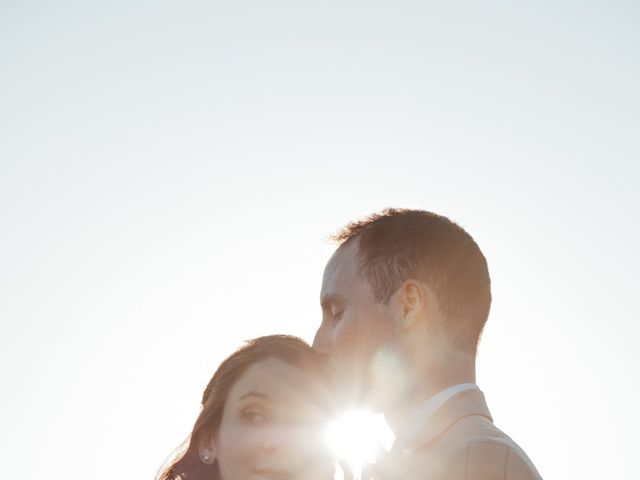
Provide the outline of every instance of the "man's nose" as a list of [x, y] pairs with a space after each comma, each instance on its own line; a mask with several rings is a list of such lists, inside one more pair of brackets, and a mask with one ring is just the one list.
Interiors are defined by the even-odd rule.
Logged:
[[323, 323], [318, 329], [314, 337], [313, 343], [312, 345], [313, 349], [320, 353], [328, 355], [330, 353], [329, 350], [328, 333]]

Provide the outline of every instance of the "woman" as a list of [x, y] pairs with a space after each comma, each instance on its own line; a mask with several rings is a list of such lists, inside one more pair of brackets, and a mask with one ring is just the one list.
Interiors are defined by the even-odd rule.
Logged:
[[276, 335], [257, 338], [247, 343], [224, 361], [212, 377], [202, 396], [202, 408], [191, 433], [186, 451], [159, 473], [158, 480], [329, 480], [333, 478], [333, 464], [322, 441], [322, 430], [329, 413], [324, 364], [321, 358], [302, 340], [291, 336]]

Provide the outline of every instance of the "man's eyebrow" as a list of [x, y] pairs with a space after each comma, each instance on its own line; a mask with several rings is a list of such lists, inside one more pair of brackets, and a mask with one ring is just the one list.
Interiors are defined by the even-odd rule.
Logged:
[[344, 301], [345, 297], [339, 294], [335, 293], [329, 293], [331, 294], [326, 294], [322, 295], [320, 301], [322, 309], [323, 308], [328, 308], [331, 303], [335, 302]]
[[262, 392], [254, 390], [251, 390], [240, 397], [239, 400], [242, 400], [246, 398], [252, 397], [256, 397], [266, 399], [268, 399], [268, 395]]

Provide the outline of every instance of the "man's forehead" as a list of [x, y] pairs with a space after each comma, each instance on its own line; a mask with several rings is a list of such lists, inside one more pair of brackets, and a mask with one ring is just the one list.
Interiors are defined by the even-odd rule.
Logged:
[[357, 272], [358, 262], [359, 262], [357, 241], [352, 241], [339, 246], [333, 254], [327, 263], [327, 269], [339, 269], [337, 268], [345, 269], [353, 266]]
[[357, 247], [355, 241], [350, 243], [340, 246], [334, 253], [327, 263], [324, 271], [321, 296], [325, 296], [339, 294], [342, 289], [352, 284], [359, 276], [359, 265]]

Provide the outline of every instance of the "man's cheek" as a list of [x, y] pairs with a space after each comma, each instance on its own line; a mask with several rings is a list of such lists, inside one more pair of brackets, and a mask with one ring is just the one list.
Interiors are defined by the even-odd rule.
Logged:
[[357, 344], [359, 339], [356, 328], [354, 328], [354, 322], [349, 319], [345, 319], [337, 325], [333, 334], [333, 350], [335, 355], [341, 358], [349, 358], [357, 347]]

